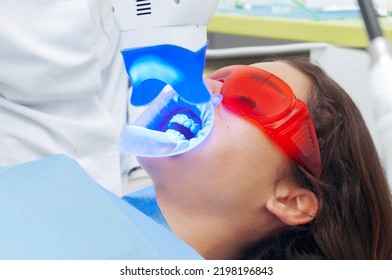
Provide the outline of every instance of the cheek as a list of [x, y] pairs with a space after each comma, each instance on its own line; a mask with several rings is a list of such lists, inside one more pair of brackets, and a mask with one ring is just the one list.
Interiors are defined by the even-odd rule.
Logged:
[[231, 163], [232, 169], [237, 171], [239, 179], [257, 184], [259, 182], [273, 183], [277, 178], [281, 172], [282, 167], [285, 166], [288, 160], [285, 154], [261, 129], [254, 124], [240, 117], [234, 116], [236, 119], [231, 121], [226, 132], [222, 135], [223, 139], [230, 138], [231, 145], [227, 148], [225, 152], [232, 155], [231, 161], [226, 161]]

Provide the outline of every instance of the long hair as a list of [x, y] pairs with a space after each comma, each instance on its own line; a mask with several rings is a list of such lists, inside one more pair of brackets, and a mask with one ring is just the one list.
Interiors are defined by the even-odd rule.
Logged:
[[314, 123], [319, 144], [323, 168], [321, 180], [314, 177], [299, 167], [293, 172], [298, 184], [311, 190], [317, 195], [320, 205], [318, 213], [314, 220], [309, 224], [293, 227], [287, 227], [272, 234], [246, 253], [242, 258], [249, 259], [332, 259], [338, 260], [345, 259], [392, 259], [392, 200], [385, 174], [372, 139], [364, 120], [359, 110], [347, 93], [318, 66], [312, 63], [307, 59], [300, 57], [283, 60], [303, 73], [309, 78], [312, 84], [310, 98], [307, 103]]

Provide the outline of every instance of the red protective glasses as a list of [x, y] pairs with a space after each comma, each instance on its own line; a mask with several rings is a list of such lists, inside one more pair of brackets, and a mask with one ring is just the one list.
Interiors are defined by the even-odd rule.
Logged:
[[223, 82], [223, 86], [221, 92], [223, 96], [222, 104], [227, 108], [253, 122], [264, 131], [284, 150], [286, 154], [314, 176], [320, 179], [322, 169], [320, 153], [317, 139], [314, 127], [306, 104], [296, 98], [292, 90], [284, 81], [272, 74], [256, 67], [241, 65], [236, 65], [223, 68], [213, 73], [208, 77]]

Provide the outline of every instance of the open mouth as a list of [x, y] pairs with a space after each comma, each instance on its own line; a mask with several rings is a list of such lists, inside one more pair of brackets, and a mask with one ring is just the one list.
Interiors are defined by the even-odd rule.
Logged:
[[210, 133], [214, 123], [214, 106], [219, 103], [219, 98], [218, 102], [212, 96], [210, 102], [199, 104], [191, 104], [184, 100], [174, 91], [167, 91], [151, 103], [135, 121], [132, 125], [127, 125], [124, 129], [120, 142], [120, 149], [126, 153], [141, 157], [165, 157], [172, 156], [184, 153], [194, 148], [203, 142]]
[[196, 137], [202, 128], [201, 112], [196, 105], [190, 104], [184, 101], [180, 98], [176, 98], [170, 100], [158, 113], [153, 119], [147, 126], [148, 129], [164, 132], [175, 141], [185, 140], [189, 140]]

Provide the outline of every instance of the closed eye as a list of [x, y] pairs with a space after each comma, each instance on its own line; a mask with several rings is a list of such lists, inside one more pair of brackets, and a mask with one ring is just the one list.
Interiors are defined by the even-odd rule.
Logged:
[[257, 107], [257, 104], [251, 99], [245, 96], [240, 96], [237, 98], [237, 102], [241, 104], [243, 104], [241, 105], [246, 107], [250, 108], [249, 107], [253, 109]]

